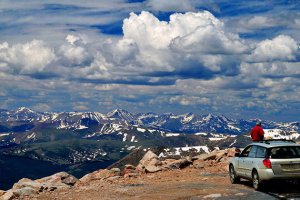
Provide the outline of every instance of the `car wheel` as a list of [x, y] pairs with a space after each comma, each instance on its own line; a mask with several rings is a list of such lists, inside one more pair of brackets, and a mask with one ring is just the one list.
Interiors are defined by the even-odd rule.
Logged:
[[253, 186], [255, 190], [260, 190], [262, 188], [262, 184], [257, 171], [255, 169], [252, 174], [252, 180]]
[[240, 182], [240, 178], [237, 176], [233, 165], [230, 165], [229, 170], [230, 180], [232, 184]]

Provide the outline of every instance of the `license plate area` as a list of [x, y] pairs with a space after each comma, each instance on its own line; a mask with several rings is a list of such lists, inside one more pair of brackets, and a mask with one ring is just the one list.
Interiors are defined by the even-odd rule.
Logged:
[[297, 163], [293, 164], [281, 164], [281, 167], [283, 171], [300, 171], [300, 163]]

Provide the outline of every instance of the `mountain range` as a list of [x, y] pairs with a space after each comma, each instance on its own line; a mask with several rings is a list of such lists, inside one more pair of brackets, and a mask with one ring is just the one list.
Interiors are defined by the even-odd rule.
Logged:
[[[8, 186], [22, 177], [37, 178], [53, 173], [57, 169], [66, 171], [78, 177], [97, 169], [106, 167], [137, 149], [147, 149], [155, 147], [168, 150], [170, 155], [185, 151], [209, 151], [215, 148], [235, 147], [243, 147], [250, 142], [249, 132], [258, 119], [231, 119], [227, 117], [209, 114], [201, 115], [190, 113], [179, 115], [168, 113], [163, 114], [149, 113], [134, 114], [122, 109], [117, 109], [105, 114], [98, 112], [37, 112], [24, 107], [13, 110], [0, 109], [0, 162], [2, 169], [13, 170], [15, 175], [7, 177], [8, 173], [0, 173], [0, 181], [11, 180], [4, 187]], [[262, 120], [266, 135], [277, 138], [281, 137], [298, 140], [300, 135], [300, 122], [280, 123]], [[42, 167], [35, 166], [40, 170], [31, 171], [33, 163]], [[25, 167], [19, 168], [20, 164]]]
[[[248, 119], [250, 120], [241, 119], [237, 120], [228, 118], [222, 115], [214, 115], [210, 114], [204, 115], [199, 115], [190, 113], [179, 115], [168, 113], [164, 114], [144, 113], [134, 114], [122, 109], [117, 109], [105, 114], [98, 112], [37, 112], [25, 107], [22, 107], [15, 110], [0, 110], [0, 146], [4, 146], [17, 145], [23, 143], [41, 142], [52, 141], [70, 138], [97, 140], [106, 137], [111, 137], [126, 142], [138, 143], [141, 140], [149, 138], [163, 137], [185, 135], [200, 135], [206, 138], [219, 138], [223, 136], [234, 136], [248, 133], [259, 119]], [[276, 130], [275, 132], [279, 134], [290, 135], [295, 139], [300, 131], [300, 122], [281, 123], [261, 120], [265, 130]], [[53, 134], [59, 132], [63, 134]]]

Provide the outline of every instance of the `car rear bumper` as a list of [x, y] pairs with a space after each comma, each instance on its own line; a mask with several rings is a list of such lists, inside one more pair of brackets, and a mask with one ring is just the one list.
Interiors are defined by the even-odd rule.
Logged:
[[271, 169], [262, 169], [258, 170], [258, 172], [259, 175], [261, 180], [265, 180], [278, 179], [300, 179], [300, 173], [292, 173], [278, 174], [274, 174], [273, 170]]

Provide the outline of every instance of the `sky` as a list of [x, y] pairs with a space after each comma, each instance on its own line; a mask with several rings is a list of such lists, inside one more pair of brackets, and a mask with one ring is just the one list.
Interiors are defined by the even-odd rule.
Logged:
[[0, 108], [13, 109], [23, 106], [39, 111], [96, 111], [104, 113], [120, 107], [134, 113], [144, 112], [173, 113], [221, 114], [233, 118], [258, 118], [279, 121], [300, 121], [300, 103], [300, 2], [296, 0], [238, 0], [93, 0], [0, 0]]

